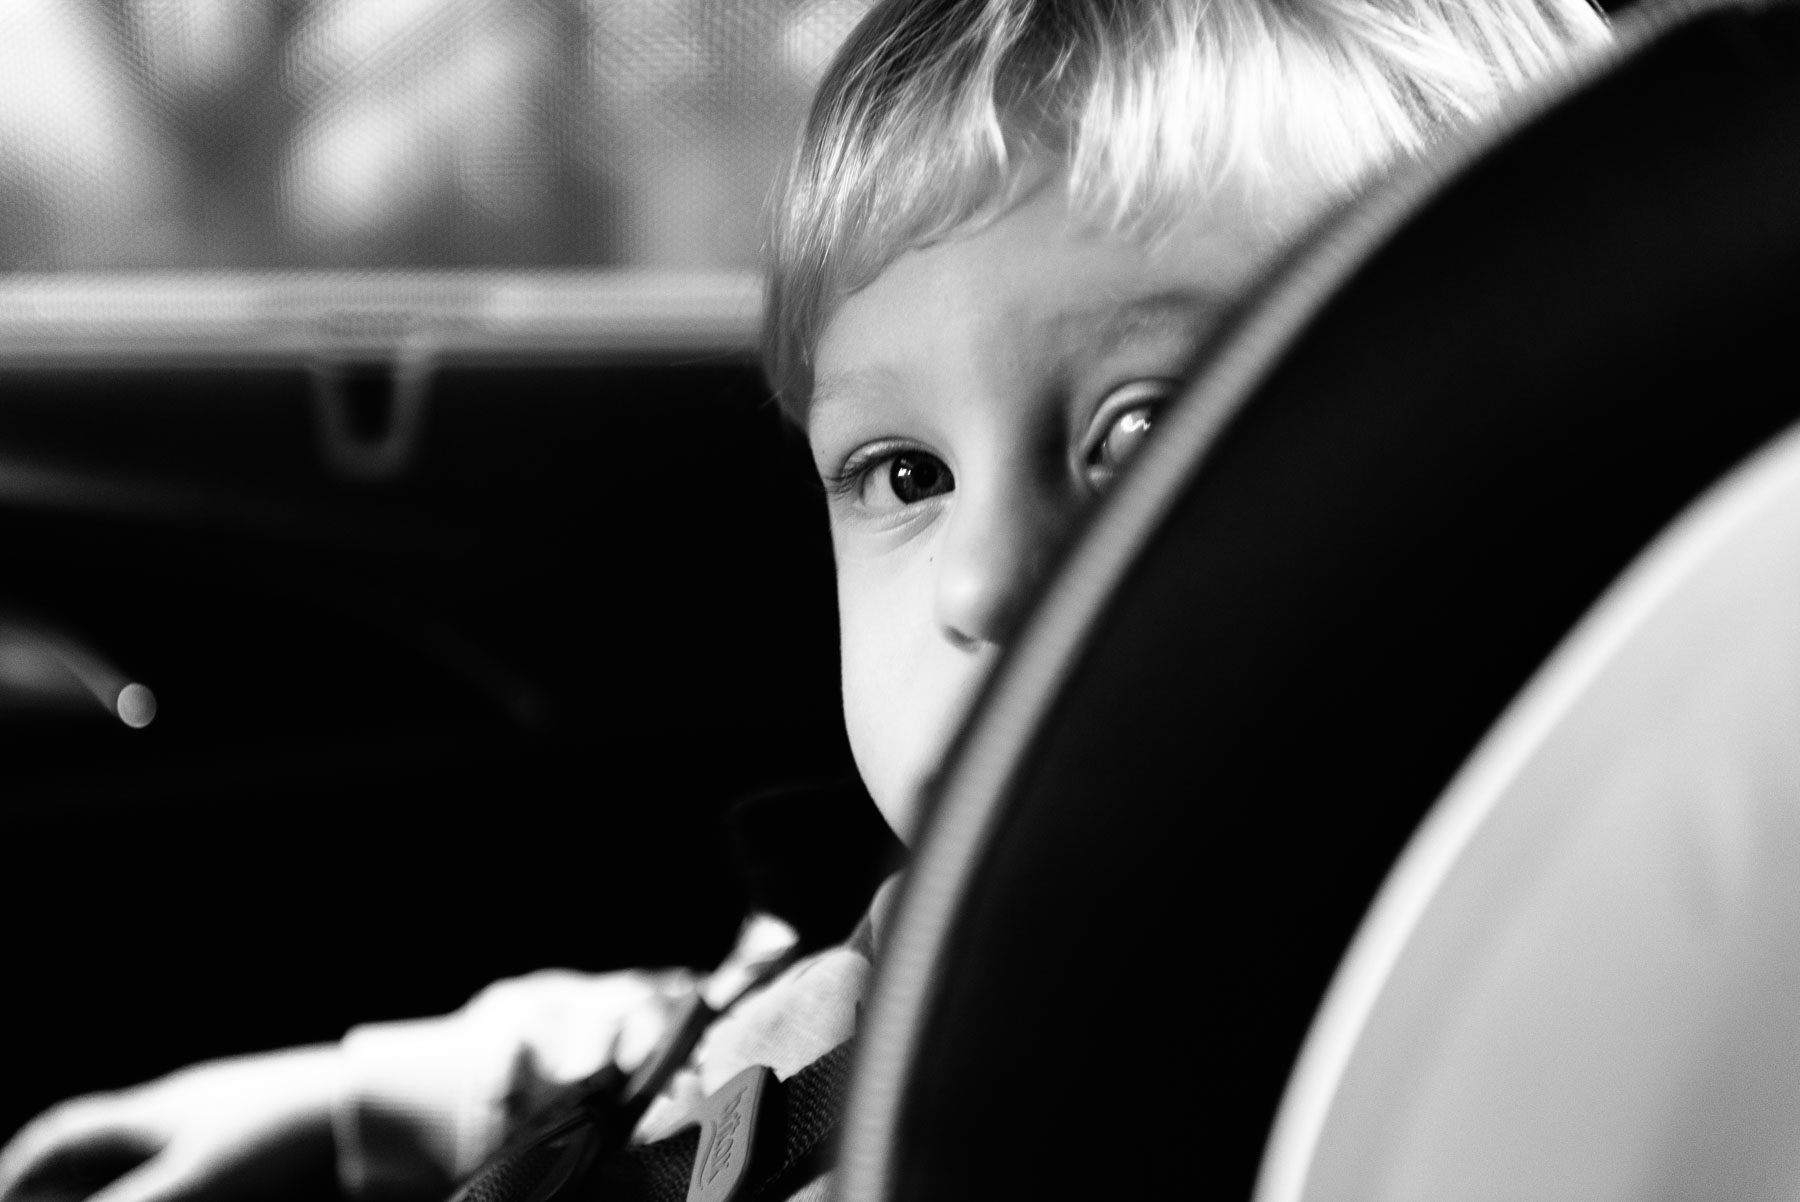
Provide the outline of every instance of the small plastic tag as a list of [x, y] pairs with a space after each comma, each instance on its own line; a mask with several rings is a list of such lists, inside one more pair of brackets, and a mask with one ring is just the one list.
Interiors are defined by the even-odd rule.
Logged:
[[731, 1202], [747, 1186], [758, 1126], [766, 1099], [775, 1080], [773, 1072], [765, 1066], [752, 1066], [734, 1077], [704, 1101], [697, 1115], [700, 1134], [686, 1202]]

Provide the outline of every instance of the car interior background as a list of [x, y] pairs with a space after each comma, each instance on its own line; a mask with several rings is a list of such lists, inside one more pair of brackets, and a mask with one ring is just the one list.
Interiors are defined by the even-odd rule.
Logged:
[[[761, 209], [819, 72], [865, 6], [855, 0], [737, 3], [20, 0], [0, 8], [0, 830], [7, 925], [5, 1130], [63, 1095], [130, 1083], [203, 1057], [336, 1037], [352, 1022], [448, 1011], [490, 980], [539, 968], [711, 962], [728, 944], [745, 901], [721, 815], [742, 794], [850, 774], [839, 712], [829, 550], [809, 457], [770, 403], [755, 362]], [[80, 677], [141, 681], [155, 697], [154, 721], [131, 728]]]

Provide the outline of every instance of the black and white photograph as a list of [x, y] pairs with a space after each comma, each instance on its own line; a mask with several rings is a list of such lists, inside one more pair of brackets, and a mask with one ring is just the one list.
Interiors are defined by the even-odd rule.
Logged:
[[1800, 0], [0, 0], [0, 1202], [933, 1202], [1205, 1198], [1269, 1202], [1789, 1202], [1800, 1196]]

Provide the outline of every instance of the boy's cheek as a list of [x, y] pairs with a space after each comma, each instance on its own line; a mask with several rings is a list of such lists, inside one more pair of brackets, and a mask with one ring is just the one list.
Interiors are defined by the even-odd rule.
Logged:
[[991, 659], [957, 654], [954, 658], [927, 653], [914, 670], [885, 690], [856, 689], [846, 680], [846, 726], [858, 770], [871, 797], [897, 836], [911, 843], [925, 793], [942, 771], [947, 750], [957, 732]]
[[901, 569], [893, 564], [859, 564], [839, 559], [839, 592], [843, 695], [846, 727], [863, 782], [898, 835], [908, 838], [917, 792], [936, 762], [933, 729], [939, 723], [946, 692], [951, 691], [943, 655], [931, 615], [929, 581], [923, 573]]
[[904, 840], [910, 839], [916, 794], [919, 786], [912, 748], [916, 736], [906, 702], [903, 682], [883, 682], [869, 666], [858, 666], [847, 659], [844, 682], [845, 725], [858, 771], [871, 797], [896, 834]]
[[944, 755], [993, 656], [957, 649], [937, 633], [934, 623], [902, 620], [872, 608], [844, 616], [843, 689], [846, 728], [860, 775], [880, 810], [900, 839], [911, 840], [923, 791], [942, 768]]
[[903, 838], [907, 833], [896, 816], [903, 787], [905, 747], [910, 740], [908, 710], [915, 703], [908, 696], [910, 683], [900, 668], [910, 656], [906, 649], [907, 633], [893, 607], [880, 604], [888, 596], [862, 573], [840, 571], [839, 584], [842, 685], [845, 723], [860, 775], [885, 816]]

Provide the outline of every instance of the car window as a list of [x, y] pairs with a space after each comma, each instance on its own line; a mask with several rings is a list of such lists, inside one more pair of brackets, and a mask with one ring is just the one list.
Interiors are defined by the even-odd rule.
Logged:
[[560, 0], [523, 6], [498, 0], [310, 0], [294, 4], [221, 0], [14, 0], [0, 15], [0, 270], [44, 270], [587, 266], [746, 268], [756, 264], [761, 207], [819, 74], [868, 1]]

